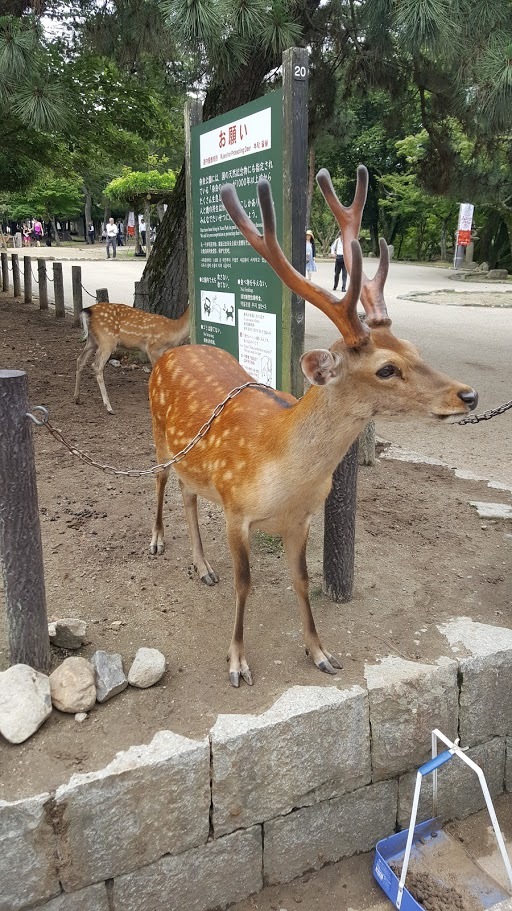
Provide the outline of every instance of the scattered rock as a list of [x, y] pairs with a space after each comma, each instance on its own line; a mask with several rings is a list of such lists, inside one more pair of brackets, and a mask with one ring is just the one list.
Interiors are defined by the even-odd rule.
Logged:
[[144, 688], [150, 687], [160, 680], [165, 671], [166, 662], [163, 654], [156, 649], [143, 647], [138, 649], [134, 660], [128, 675], [128, 682], [133, 686]]
[[88, 714], [85, 712], [80, 712], [76, 714], [75, 715], [75, 721], [82, 723], [88, 718]]
[[114, 621], [110, 624], [110, 628], [113, 630], [119, 630], [123, 624], [123, 621]]
[[125, 689], [128, 685], [128, 681], [124, 673], [123, 668], [121, 655], [117, 654], [110, 654], [102, 650], [97, 650], [91, 658], [91, 662], [96, 672], [96, 698], [99, 703], [103, 703]]
[[121, 362], [117, 359], [110, 359], [108, 362], [110, 366], [112, 366], [118, 368], [121, 366]]
[[17, 664], [0, 673], [0, 733], [11, 743], [22, 743], [35, 733], [51, 713], [52, 709], [49, 678], [45, 675], [36, 671], [27, 665]]
[[508, 276], [508, 271], [505, 269], [491, 269], [488, 274], [488, 278], [491, 279], [506, 280]]
[[50, 675], [51, 698], [54, 706], [61, 711], [73, 713], [88, 711], [93, 707], [96, 701], [95, 670], [89, 661], [80, 657], [69, 657]]
[[48, 624], [49, 635], [51, 644], [61, 648], [70, 649], [76, 649], [80, 648], [84, 641], [86, 635], [87, 625], [83, 620], [72, 618], [64, 618]]

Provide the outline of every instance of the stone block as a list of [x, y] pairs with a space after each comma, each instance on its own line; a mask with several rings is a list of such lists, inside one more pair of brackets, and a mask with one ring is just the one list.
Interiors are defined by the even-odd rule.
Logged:
[[343, 690], [333, 687], [295, 687], [290, 689], [267, 711], [260, 715], [220, 715], [210, 733], [212, 749], [213, 837], [287, 813], [298, 806], [304, 806], [339, 795], [368, 783], [370, 779], [370, 755], [367, 693], [359, 685]]
[[379, 839], [394, 832], [396, 822], [397, 798], [397, 781], [387, 781], [373, 784], [340, 797], [297, 810], [287, 816], [271, 820], [264, 824], [264, 851], [263, 864], [265, 884], [275, 884], [290, 881], [307, 871], [319, 869], [324, 865], [354, 854], [371, 850]]
[[105, 883], [99, 883], [79, 891], [71, 893], [63, 893], [45, 905], [39, 911], [109, 911], [109, 905]]
[[0, 911], [14, 911], [46, 901], [59, 893], [60, 887], [57, 869], [56, 841], [50, 817], [50, 794], [42, 794], [31, 798], [12, 802], [0, 801]]
[[58, 788], [55, 798], [55, 815], [60, 861], [60, 879], [64, 890], [70, 892], [139, 868], [168, 853], [176, 853], [206, 842], [209, 832], [210, 780], [208, 740], [193, 741], [168, 731], [160, 731], [148, 745], [133, 747], [119, 754], [109, 766], [97, 772], [74, 775], [68, 784]]
[[466, 651], [467, 656], [458, 658], [460, 678], [459, 731], [462, 746], [471, 746], [488, 741], [497, 736], [501, 737], [512, 733], [512, 630], [472, 621], [466, 617], [439, 626], [439, 630], [448, 640], [454, 652]]
[[[485, 807], [485, 802], [477, 775], [461, 760], [456, 756], [438, 770], [438, 815], [444, 820], [463, 818]], [[505, 739], [496, 738], [487, 743], [468, 750], [467, 756], [482, 768], [492, 797], [496, 797], [503, 792], [505, 773]], [[409, 823], [416, 777], [416, 770], [402, 776], [399, 781], [398, 822], [400, 828], [406, 828]], [[418, 811], [418, 822], [432, 817], [432, 774], [423, 778]], [[444, 748], [440, 742], [439, 751]]]
[[491, 269], [489, 272], [487, 277], [492, 280], [506, 280], [508, 276], [508, 271], [505, 269]]
[[512, 737], [506, 737], [506, 749], [505, 772], [505, 788], [508, 793], [512, 793]]
[[191, 850], [177, 856], [167, 856], [137, 872], [114, 879], [113, 902], [116, 911], [194, 911], [202, 911], [226, 906], [262, 889], [262, 840], [261, 827], [257, 826], [224, 837], [199, 848]]
[[457, 663], [449, 661], [440, 666], [425, 665], [390, 656], [377, 665], [365, 666], [365, 673], [368, 689], [372, 738], [372, 777], [374, 781], [385, 779], [406, 771], [421, 764], [431, 754], [431, 731], [437, 727], [450, 738], [457, 737], [458, 704]]

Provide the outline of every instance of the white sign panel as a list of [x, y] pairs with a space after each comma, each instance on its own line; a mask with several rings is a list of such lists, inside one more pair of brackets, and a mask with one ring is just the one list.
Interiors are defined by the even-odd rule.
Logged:
[[203, 321], [235, 326], [235, 294], [230, 292], [224, 292], [205, 290], [201, 289], [201, 317]]
[[469, 203], [460, 203], [459, 215], [458, 230], [465, 231], [470, 231], [472, 227], [474, 209], [474, 205]]
[[256, 380], [276, 388], [276, 315], [267, 313], [250, 310], [238, 309], [239, 361], [242, 367]]
[[201, 169], [227, 162], [237, 158], [271, 148], [271, 111], [270, 107], [257, 113], [244, 117], [205, 133], [200, 136], [200, 165]]

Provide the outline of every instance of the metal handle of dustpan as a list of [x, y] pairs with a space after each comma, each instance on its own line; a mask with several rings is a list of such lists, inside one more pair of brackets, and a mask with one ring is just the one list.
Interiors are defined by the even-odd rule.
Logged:
[[[437, 817], [437, 770], [456, 755], [478, 775], [483, 794], [508, 877], [512, 887], [512, 868], [483, 771], [477, 764], [472, 761], [458, 745], [458, 739], [454, 744], [443, 734], [435, 728], [432, 732], [432, 758], [418, 768], [408, 833], [401, 874], [395, 907], [400, 910], [410, 857], [418, 809], [421, 786], [424, 777], [433, 773], [433, 815]], [[449, 748], [437, 755], [438, 739]]]

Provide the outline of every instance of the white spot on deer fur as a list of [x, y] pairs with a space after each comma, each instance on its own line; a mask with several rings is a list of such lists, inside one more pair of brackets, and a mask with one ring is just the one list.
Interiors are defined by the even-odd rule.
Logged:
[[230, 471], [226, 471], [223, 476], [223, 479], [227, 481], [231, 480], [233, 477], [233, 473]]

